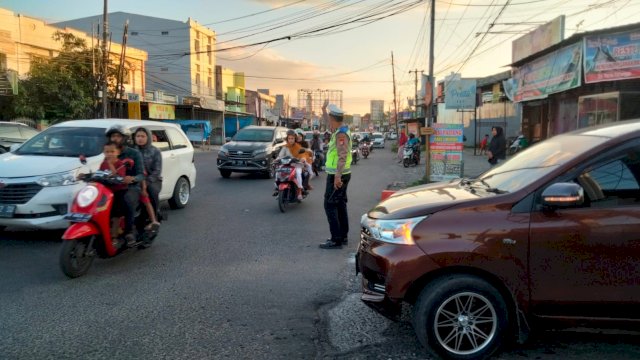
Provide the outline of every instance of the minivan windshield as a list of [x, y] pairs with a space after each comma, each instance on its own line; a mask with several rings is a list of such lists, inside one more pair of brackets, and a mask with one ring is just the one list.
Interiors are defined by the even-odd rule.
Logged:
[[273, 129], [242, 129], [235, 135], [234, 140], [236, 141], [259, 142], [271, 142], [273, 138]]
[[489, 187], [504, 192], [513, 192], [522, 189], [540, 178], [548, 174], [577, 156], [610, 139], [605, 137], [577, 135], [560, 135], [536, 144], [511, 158], [511, 159], [479, 176], [478, 180], [483, 182]]
[[78, 157], [82, 155], [89, 157], [95, 156], [102, 153], [105, 140], [105, 128], [83, 127], [52, 127], [36, 135], [22, 145], [15, 153], [19, 155], [61, 156], [68, 157]]

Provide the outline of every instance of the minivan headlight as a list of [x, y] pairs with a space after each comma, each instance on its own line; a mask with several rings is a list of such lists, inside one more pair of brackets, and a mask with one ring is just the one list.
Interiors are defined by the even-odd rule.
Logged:
[[223, 147], [221, 148], [220, 149], [218, 154], [220, 157], [220, 155], [224, 156], [228, 156], [228, 149], [227, 149]]
[[77, 183], [76, 176], [76, 170], [67, 172], [54, 174], [43, 176], [36, 180], [36, 183], [44, 187], [60, 186], [73, 185]]
[[382, 220], [372, 219], [367, 216], [367, 214], [364, 214], [361, 220], [361, 225], [367, 229], [373, 239], [384, 242], [405, 245], [414, 245], [415, 243], [412, 234], [413, 229], [418, 223], [427, 218], [427, 216], [415, 217], [415, 218], [392, 220]]

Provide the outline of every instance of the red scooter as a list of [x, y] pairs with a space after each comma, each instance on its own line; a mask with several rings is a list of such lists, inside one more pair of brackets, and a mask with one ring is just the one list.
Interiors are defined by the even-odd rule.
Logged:
[[[140, 211], [136, 219], [137, 236], [136, 243], [128, 246], [121, 236], [124, 232], [124, 216], [115, 217], [112, 213], [114, 206], [114, 193], [107, 185], [122, 184], [124, 178], [112, 175], [110, 171], [98, 171], [83, 176], [82, 180], [86, 181], [87, 185], [76, 194], [69, 213], [64, 217], [72, 223], [67, 229], [62, 237], [63, 242], [59, 259], [61, 268], [64, 274], [71, 278], [79, 277], [87, 273], [96, 255], [102, 258], [114, 257], [130, 247], [145, 248], [149, 247], [157, 235], [157, 231], [145, 230], [145, 224], [147, 220], [146, 211]], [[127, 166], [132, 166], [132, 160], [125, 160]]]
[[[296, 178], [296, 164], [300, 162], [298, 159], [288, 156], [276, 161], [276, 170], [275, 183], [277, 190], [274, 194], [277, 198], [280, 211], [284, 213], [289, 203], [296, 203], [300, 202], [297, 197], [297, 191], [298, 187], [295, 182]], [[303, 198], [306, 198], [307, 192], [303, 189], [302, 194]], [[305, 175], [305, 171], [303, 169], [303, 179]]]

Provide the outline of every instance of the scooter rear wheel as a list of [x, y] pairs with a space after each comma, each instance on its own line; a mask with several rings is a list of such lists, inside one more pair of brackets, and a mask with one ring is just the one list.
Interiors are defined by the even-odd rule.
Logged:
[[91, 241], [94, 236], [90, 236], [76, 240], [65, 240], [63, 243], [60, 254], [60, 265], [64, 274], [70, 278], [77, 278], [87, 273], [95, 257], [95, 253], [94, 249], [89, 249], [88, 247]]
[[278, 204], [279, 208], [282, 213], [286, 212], [286, 210], [288, 203], [288, 189], [283, 190], [279, 191], [278, 198]]

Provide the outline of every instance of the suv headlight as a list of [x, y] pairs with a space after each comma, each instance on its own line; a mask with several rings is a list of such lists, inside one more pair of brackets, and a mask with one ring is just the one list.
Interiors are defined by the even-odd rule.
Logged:
[[223, 147], [221, 148], [220, 149], [218, 154], [220, 157], [220, 155], [224, 156], [228, 156], [229, 152], [228, 154], [228, 149], [227, 149]]
[[259, 150], [254, 150], [253, 152], [253, 156], [258, 156], [266, 153], [268, 151], [265, 149], [257, 149]]
[[36, 183], [43, 187], [64, 186], [69, 185], [73, 185], [77, 183], [76, 176], [77, 170], [73, 170], [68, 172], [49, 175], [43, 176], [36, 180]]
[[365, 213], [361, 220], [361, 225], [369, 230], [372, 238], [379, 241], [396, 244], [407, 245], [414, 245], [415, 242], [412, 236], [412, 232], [414, 228], [418, 223], [427, 218], [427, 216], [423, 216], [414, 218], [394, 220], [382, 220], [370, 219]]

